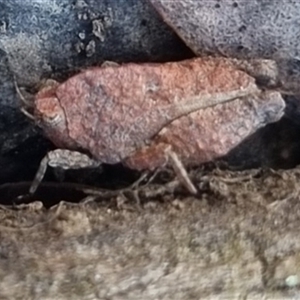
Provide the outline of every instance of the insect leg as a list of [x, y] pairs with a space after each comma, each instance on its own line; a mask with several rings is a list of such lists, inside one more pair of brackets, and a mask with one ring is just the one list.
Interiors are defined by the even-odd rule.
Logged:
[[29, 194], [34, 194], [42, 180], [44, 176], [48, 166], [56, 168], [61, 168], [66, 170], [69, 169], [94, 168], [100, 166], [100, 162], [95, 160], [91, 158], [87, 155], [76, 151], [72, 151], [64, 149], [57, 149], [47, 153], [47, 155], [42, 159], [41, 163], [29, 190]]
[[171, 148], [172, 147], [168, 147], [165, 151], [165, 155], [166, 154], [169, 161], [180, 181], [187, 189], [191, 194], [197, 194], [197, 190], [196, 188], [189, 177], [187, 172], [184, 166], [180, 160], [178, 156]]
[[49, 160], [48, 156], [46, 155], [42, 160], [39, 167], [38, 171], [37, 171], [34, 179], [31, 185], [29, 190], [29, 194], [34, 194], [39, 185], [43, 179], [44, 176], [46, 171]]

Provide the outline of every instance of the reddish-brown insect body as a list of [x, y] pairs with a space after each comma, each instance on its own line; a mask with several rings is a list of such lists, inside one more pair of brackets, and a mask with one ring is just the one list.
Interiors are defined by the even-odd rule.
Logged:
[[[229, 60], [212, 58], [200, 58], [186, 61], [161, 64], [131, 64], [89, 69], [71, 78], [59, 85], [43, 89], [37, 94], [35, 102], [35, 114], [46, 135], [59, 147], [74, 150], [83, 150], [90, 153], [93, 158], [103, 163], [113, 163], [123, 162], [134, 169], [154, 168], [165, 163], [164, 151], [168, 145], [177, 153], [184, 164], [198, 164], [215, 158], [225, 154], [254, 131], [270, 122], [276, 121], [283, 115], [284, 103], [279, 93], [275, 92], [262, 93], [256, 86], [254, 78], [232, 65]], [[200, 109], [219, 103], [235, 99], [239, 99], [210, 108]]]

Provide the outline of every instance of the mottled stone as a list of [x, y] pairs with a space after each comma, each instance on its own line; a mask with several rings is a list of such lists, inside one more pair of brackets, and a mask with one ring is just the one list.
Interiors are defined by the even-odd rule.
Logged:
[[149, 0], [154, 6], [163, 18], [197, 55], [209, 54], [240, 58], [293, 58], [298, 59], [300, 54], [300, 48], [298, 40], [300, 32], [299, 24], [300, 12], [300, 1], [295, 1], [243, 0], [183, 0], [177, 1], [155, 0]]

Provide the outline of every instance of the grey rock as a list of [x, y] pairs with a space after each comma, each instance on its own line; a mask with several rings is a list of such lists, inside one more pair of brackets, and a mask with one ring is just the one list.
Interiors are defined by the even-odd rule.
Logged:
[[163, 18], [197, 55], [212, 54], [240, 58], [294, 58], [299, 59], [300, 51], [299, 39], [300, 31], [299, 23], [300, 13], [300, 2], [291, 0], [282, 1], [272, 0], [209, 0], [184, 0], [176, 1], [154, 0], [149, 0], [156, 8]]
[[191, 55], [190, 51], [159, 17], [159, 16], [147, 1], [129, 0], [100, 1], [92, 0], [45, 0], [41, 1], [19, 0], [0, 0], [0, 46], [8, 55], [11, 71], [16, 75], [18, 80], [21, 84], [32, 85], [38, 82], [41, 77], [57, 77], [69, 76], [71, 72], [75, 72], [87, 66], [98, 64], [106, 60], [121, 62], [132, 61], [152, 61], [179, 60]]

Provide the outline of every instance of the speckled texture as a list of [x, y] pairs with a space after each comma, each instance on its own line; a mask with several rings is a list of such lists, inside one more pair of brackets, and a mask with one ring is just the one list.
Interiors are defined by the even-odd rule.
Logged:
[[292, 0], [279, 1], [273, 0], [209, 0], [181, 0], [177, 1], [159, 0], [149, 0], [154, 6], [164, 19], [197, 55], [208, 54], [220, 55], [239, 58], [292, 58], [299, 59], [300, 53], [299, 37], [300, 33], [299, 21], [300, 15], [300, 2]]
[[[184, 161], [191, 156], [190, 160], [197, 164], [225, 154], [255, 130], [271, 122], [279, 120], [283, 113], [284, 103], [279, 93], [250, 97], [240, 102], [234, 102], [225, 108], [222, 114], [222, 107], [216, 110], [212, 109], [194, 114], [188, 119], [181, 117], [192, 112], [219, 103], [215, 100], [228, 94], [228, 100], [260, 92], [252, 77], [234, 67], [229, 60], [222, 59], [199, 58], [175, 63], [155, 64], [128, 64], [89, 69], [75, 76], [58, 86], [47, 86], [37, 94], [35, 102], [35, 115], [45, 134], [59, 147], [89, 151], [94, 158], [104, 163], [118, 163], [131, 156], [154, 138], [161, 129], [166, 128], [162, 138], [155, 143], [163, 142], [174, 146]], [[181, 145], [177, 143], [179, 133], [185, 137], [181, 144], [188, 144], [180, 151]], [[177, 119], [176, 125], [168, 129], [168, 124]], [[146, 165], [151, 166], [150, 160]], [[194, 139], [196, 144], [190, 143]], [[158, 165], [153, 163], [154, 168]], [[248, 112], [250, 117], [246, 118]]]
[[196, 198], [185, 197], [179, 194], [167, 195], [161, 199], [146, 199], [140, 206], [129, 200], [122, 201], [112, 198], [109, 202], [89, 203], [77, 205], [67, 204], [47, 210], [42, 209], [40, 203], [33, 203], [28, 207], [8, 209], [0, 207], [0, 299], [63, 299], [157, 300], [207, 299], [216, 300], [233, 299], [270, 300], [297, 299], [300, 293], [299, 284], [289, 289], [285, 281], [292, 276], [300, 278], [300, 241], [299, 232], [300, 220], [299, 169], [286, 171], [254, 171], [236, 173], [215, 171], [207, 173], [199, 172], [195, 184], [202, 186], [204, 192]]
[[95, 64], [99, 64], [106, 60], [129, 61], [160, 61], [181, 59], [190, 53], [185, 46], [160, 18], [148, 2], [135, 0], [121, 0], [107, 1], [87, 0], [43, 0], [37, 1], [25, 0], [0, 0], [0, 48], [8, 54], [11, 72], [15, 74], [20, 84], [24, 84], [28, 86], [36, 84], [43, 77], [50, 77], [55, 78], [67, 76], [76, 70]]
[[175, 121], [163, 129], [150, 145], [138, 151], [126, 161], [126, 165], [135, 169], [152, 169], [161, 166], [167, 161], [163, 150], [170, 145], [175, 153], [179, 156], [180, 160], [187, 166], [196, 166], [202, 163], [212, 161], [225, 155], [234, 148], [259, 129], [270, 123], [278, 121], [283, 116], [285, 104], [279, 93], [273, 92], [247, 96], [234, 101], [197, 111]]

